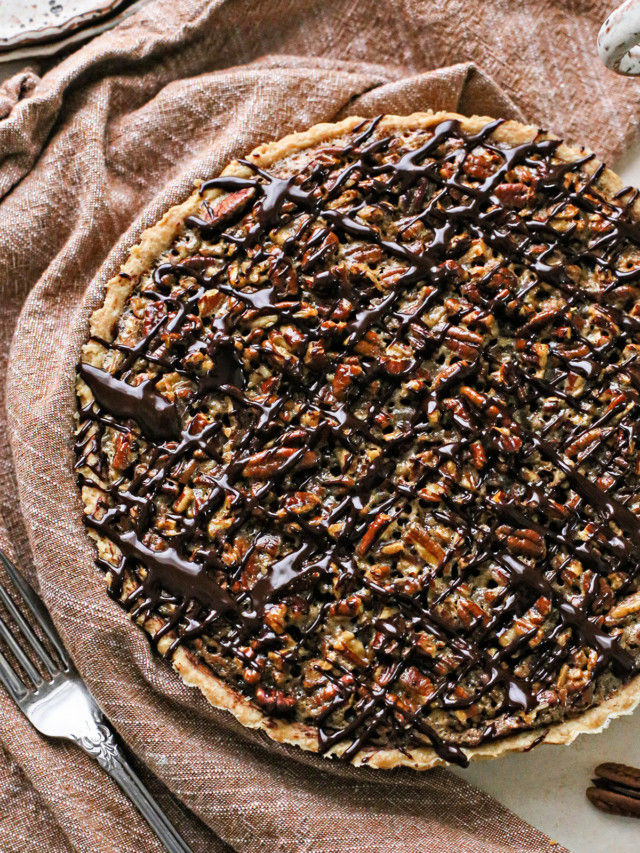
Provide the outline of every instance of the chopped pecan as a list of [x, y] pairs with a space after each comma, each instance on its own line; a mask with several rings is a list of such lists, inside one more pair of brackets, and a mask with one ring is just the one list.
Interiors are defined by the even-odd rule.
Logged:
[[440, 265], [439, 270], [446, 275], [449, 280], [457, 284], [467, 281], [469, 277], [468, 272], [459, 263], [452, 259], [448, 259]]
[[114, 468], [120, 471], [124, 471], [131, 463], [132, 459], [133, 437], [130, 432], [119, 432], [116, 435], [114, 442], [114, 452], [112, 462]]
[[435, 566], [439, 565], [445, 557], [445, 553], [443, 549], [425, 529], [416, 524], [411, 524], [405, 529], [404, 538], [414, 546], [420, 556], [429, 564]]
[[299, 282], [296, 270], [287, 262], [278, 261], [271, 266], [268, 277], [281, 296], [291, 296], [296, 295], [299, 291]]
[[512, 433], [509, 429], [503, 428], [494, 428], [492, 434], [500, 450], [507, 454], [514, 454], [518, 452], [522, 445], [522, 439], [518, 436]]
[[414, 638], [415, 648], [427, 657], [432, 658], [437, 654], [438, 648], [436, 640], [429, 634], [425, 632], [418, 632]]
[[436, 390], [442, 387], [447, 387], [453, 383], [458, 378], [463, 379], [467, 369], [470, 365], [469, 361], [461, 360], [444, 368], [437, 373], [433, 379], [433, 385]]
[[482, 470], [485, 466], [487, 462], [486, 454], [480, 441], [474, 441], [470, 447], [474, 466], [479, 470]]
[[256, 192], [251, 188], [246, 188], [230, 194], [225, 195], [210, 207], [211, 214], [203, 219], [210, 227], [222, 225], [227, 223], [239, 215], [247, 207]]
[[585, 431], [566, 447], [564, 451], [566, 456], [572, 458], [591, 449], [593, 445], [599, 442], [604, 430], [600, 428], [595, 428], [590, 430]]
[[506, 207], [517, 209], [521, 209], [525, 207], [534, 199], [535, 195], [534, 191], [531, 187], [520, 182], [516, 183], [502, 183], [493, 191], [498, 200]]
[[[326, 232], [325, 229], [318, 229], [311, 238], [308, 243], [309, 248], [304, 252], [301, 265], [301, 270], [306, 273], [311, 272], [316, 265], [322, 261], [325, 261], [337, 252], [339, 245], [338, 237], [332, 231]], [[318, 241], [313, 239], [318, 236], [322, 238]]]
[[457, 353], [463, 358], [467, 359], [476, 357], [478, 353], [478, 349], [483, 342], [482, 336], [462, 327], [454, 326], [448, 329], [444, 339], [445, 345], [451, 350]]
[[289, 512], [299, 515], [305, 515], [312, 511], [321, 503], [321, 499], [315, 493], [304, 491], [300, 491], [286, 496], [284, 503], [284, 508]]
[[530, 529], [518, 529], [506, 537], [506, 544], [510, 553], [516, 556], [523, 556], [530, 557], [537, 560], [545, 557], [546, 553], [546, 548], [544, 537], [537, 531]]
[[385, 513], [379, 513], [368, 528], [356, 549], [356, 553], [362, 556], [367, 553], [391, 521], [391, 517]]
[[517, 286], [518, 280], [515, 274], [511, 270], [506, 267], [502, 267], [492, 274], [490, 281], [490, 286], [494, 289], [510, 291]]
[[286, 605], [282, 602], [271, 605], [267, 608], [265, 610], [264, 620], [276, 634], [282, 634], [285, 629], [285, 619], [287, 610]]
[[308, 346], [304, 360], [305, 364], [317, 370], [321, 370], [327, 367], [329, 361], [323, 343], [319, 341], [311, 341]]
[[363, 611], [363, 606], [362, 597], [356, 593], [344, 599], [342, 599], [331, 606], [330, 611], [334, 614], [339, 616], [354, 617]]
[[255, 691], [255, 699], [262, 709], [268, 713], [276, 713], [282, 715], [289, 713], [295, 709], [296, 703], [295, 697], [285, 695], [282, 690], [268, 687], [258, 686]]
[[166, 316], [166, 306], [164, 302], [152, 301], [148, 301], [145, 307], [143, 325], [142, 330], [145, 337], [150, 335], [151, 333], [160, 323]]
[[471, 177], [484, 180], [494, 173], [500, 162], [500, 158], [497, 154], [486, 149], [483, 149], [476, 153], [472, 153], [466, 156], [463, 163], [464, 172]]
[[482, 304], [484, 300], [478, 288], [478, 283], [473, 280], [462, 284], [460, 289], [464, 296], [472, 303], [477, 305]]
[[363, 370], [361, 366], [356, 364], [341, 363], [336, 369], [332, 386], [335, 398], [342, 401], [345, 397], [347, 391], [352, 384], [354, 378], [363, 374]]
[[247, 684], [254, 685], [258, 684], [260, 682], [261, 678], [260, 672], [258, 670], [251, 668], [247, 667], [243, 669], [242, 674], [243, 679]]
[[557, 318], [562, 316], [562, 312], [554, 309], [546, 309], [537, 313], [516, 331], [518, 337], [523, 338], [529, 335], [533, 332], [538, 332], [553, 322]]
[[282, 447], [269, 450], [262, 451], [251, 456], [242, 469], [242, 473], [244, 477], [256, 479], [266, 479], [271, 477], [275, 474], [282, 471], [283, 467], [294, 457], [297, 468], [311, 468], [317, 461], [317, 454], [311, 451], [290, 447]]
[[414, 666], [409, 666], [402, 674], [399, 679], [400, 682], [407, 691], [412, 694], [417, 694], [425, 698], [427, 698], [432, 695], [434, 688], [433, 683], [429, 677], [423, 674]]
[[418, 493], [421, 499], [431, 502], [436, 503], [440, 502], [447, 493], [448, 489], [444, 483], [439, 482], [429, 484], [421, 489]]
[[377, 245], [365, 245], [363, 246], [357, 246], [348, 252], [348, 256], [352, 259], [360, 263], [370, 264], [374, 264], [383, 259], [383, 251]]
[[470, 627], [479, 621], [484, 621], [485, 615], [484, 611], [472, 600], [467, 598], [459, 598], [456, 605], [457, 613], [461, 621], [466, 627]]
[[612, 623], [621, 620], [630, 615], [640, 611], [640, 589], [633, 593], [611, 608], [607, 616], [607, 623]]

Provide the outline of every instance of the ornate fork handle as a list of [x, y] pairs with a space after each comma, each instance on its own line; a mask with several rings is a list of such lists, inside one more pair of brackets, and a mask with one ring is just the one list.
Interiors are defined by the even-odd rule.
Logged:
[[[61, 738], [74, 742], [91, 755], [116, 782], [138, 809], [170, 853], [191, 853], [190, 849], [172, 826], [128, 761], [110, 725], [77, 672], [42, 602], [4, 552], [0, 549], [0, 562], [11, 580], [24, 608], [28, 610], [55, 651], [57, 661], [42, 643], [4, 585], [0, 582], [0, 601], [11, 617], [15, 626], [13, 632], [0, 614], [0, 639], [22, 667], [21, 674], [0, 651], [0, 683], [36, 729], [46, 737]], [[42, 677], [46, 670], [48, 677]], [[33, 662], [38, 661], [39, 669]]]
[[91, 731], [81, 736], [71, 737], [82, 749], [98, 761], [102, 767], [116, 782], [138, 809], [170, 853], [191, 853], [190, 849], [178, 834], [159, 807], [148, 790], [129, 763], [106, 720], [99, 711], [94, 716], [94, 724]]
[[109, 727], [102, 722], [96, 721], [96, 726], [95, 733], [88, 735], [71, 738], [99, 763], [107, 772], [111, 773], [120, 762], [122, 757], [122, 752], [116, 741], [114, 736]]

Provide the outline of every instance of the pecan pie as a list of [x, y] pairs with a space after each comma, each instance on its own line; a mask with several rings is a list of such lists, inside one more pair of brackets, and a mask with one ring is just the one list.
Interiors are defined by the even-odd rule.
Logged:
[[95, 313], [78, 370], [77, 468], [88, 526], [111, 592], [189, 684], [198, 685], [212, 703], [277, 740], [361, 764], [423, 767], [574, 738], [635, 707], [640, 656], [640, 361], [640, 233], [636, 190], [626, 188], [588, 152], [570, 148], [545, 131], [510, 121], [422, 112], [408, 117], [348, 118], [261, 147], [204, 184], [141, 237]]

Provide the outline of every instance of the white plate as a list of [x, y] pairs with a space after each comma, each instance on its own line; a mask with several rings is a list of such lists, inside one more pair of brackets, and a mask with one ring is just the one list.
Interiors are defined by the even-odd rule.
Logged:
[[0, 63], [36, 56], [47, 56], [52, 55], [69, 46], [92, 37], [112, 27], [142, 7], [148, 0], [0, 0]]

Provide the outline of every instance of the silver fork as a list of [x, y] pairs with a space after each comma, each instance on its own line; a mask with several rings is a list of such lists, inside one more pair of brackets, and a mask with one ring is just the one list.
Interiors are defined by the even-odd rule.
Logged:
[[[79, 676], [42, 602], [6, 555], [0, 549], [0, 560], [27, 608], [59, 657], [58, 663], [40, 641], [22, 612], [4, 586], [0, 583], [0, 600], [19, 629], [17, 635], [13, 634], [4, 620], [0, 616], [0, 639], [11, 652], [31, 683], [25, 682], [0, 650], [0, 681], [34, 727], [44, 735], [73, 741], [95, 759], [118, 784], [135, 805], [170, 853], [193, 853], [178, 834], [128, 762], [108, 722]], [[29, 646], [40, 667], [48, 673], [48, 678], [42, 676], [30, 656], [25, 653], [24, 646]]]

